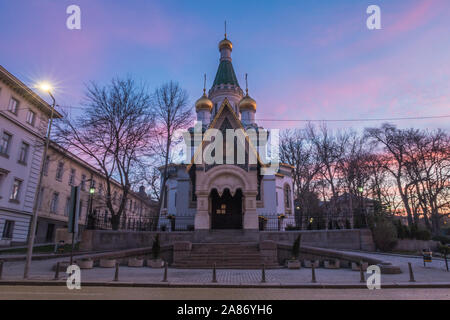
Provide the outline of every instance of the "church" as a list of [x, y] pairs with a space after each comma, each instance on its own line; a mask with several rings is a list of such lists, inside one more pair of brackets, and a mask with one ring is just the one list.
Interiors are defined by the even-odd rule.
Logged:
[[[233, 67], [231, 55], [234, 46], [225, 33], [225, 38], [219, 43], [220, 61], [214, 81], [208, 93], [203, 88], [203, 94], [195, 103], [198, 132], [192, 127], [187, 133], [190, 137], [190, 155], [184, 163], [169, 165], [167, 182], [162, 191], [162, 204], [158, 222], [158, 231], [199, 231], [207, 232], [211, 230], [238, 229], [251, 232], [264, 230], [282, 231], [295, 226], [292, 169], [288, 164], [277, 163], [276, 170], [267, 170], [274, 167], [265, 161], [267, 148], [263, 141], [271, 132], [259, 126], [256, 122], [257, 102], [250, 97], [247, 87], [245, 94], [240, 86]], [[213, 161], [201, 161], [206, 159], [205, 152], [208, 148]], [[241, 132], [245, 138], [240, 139], [237, 134], [233, 136], [228, 134], [230, 132]], [[240, 157], [238, 150], [242, 150], [242, 161], [238, 161]]]

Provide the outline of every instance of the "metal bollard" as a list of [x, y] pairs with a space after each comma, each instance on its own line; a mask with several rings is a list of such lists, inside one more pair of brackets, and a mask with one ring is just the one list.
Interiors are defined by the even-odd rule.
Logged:
[[213, 270], [212, 281], [213, 283], [217, 283], [216, 270], [216, 263], [214, 263], [213, 266]]
[[3, 261], [0, 260], [0, 281], [2, 279], [3, 265]]
[[261, 283], [266, 283], [266, 279], [265, 268], [265, 264], [263, 264], [262, 267], [262, 276]]
[[312, 281], [310, 282], [315, 283], [316, 283], [315, 267], [315, 263], [316, 262], [312, 261], [312, 266], [311, 264], [312, 268]]
[[414, 276], [413, 272], [412, 265], [409, 261], [408, 263], [409, 271], [410, 278], [409, 282], [415, 282]]
[[166, 282], [168, 281], [167, 278], [168, 265], [167, 262], [164, 262], [164, 276], [162, 282]]
[[363, 263], [364, 262], [360, 261], [360, 282], [363, 283], [365, 282], [365, 278], [363, 268]]
[[58, 280], [59, 278], [59, 272], [60, 266], [60, 262], [57, 262], [56, 267], [55, 273], [54, 280]]
[[116, 262], [115, 267], [115, 273], [113, 282], [114, 281], [119, 281], [119, 262]]
[[[447, 254], [445, 252], [444, 257], [445, 263], [446, 265], [446, 269], [448, 273], [449, 269], [447, 258]], [[1, 273], [0, 275], [1, 277]]]

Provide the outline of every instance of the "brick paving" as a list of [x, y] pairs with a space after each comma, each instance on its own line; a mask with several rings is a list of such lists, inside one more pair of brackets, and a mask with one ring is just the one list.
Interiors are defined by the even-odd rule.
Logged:
[[[389, 283], [408, 282], [409, 278], [407, 262], [412, 262], [416, 283], [440, 283], [445, 282], [450, 283], [450, 272], [445, 272], [445, 264], [443, 260], [435, 260], [425, 268], [421, 258], [411, 257], [402, 257], [374, 254], [366, 255], [376, 257], [400, 266], [402, 273], [393, 275], [382, 275], [381, 283]], [[271, 284], [306, 284], [311, 282], [311, 269], [303, 268], [296, 270], [291, 270], [285, 269], [266, 269], [266, 283]], [[141, 283], [160, 283], [163, 277], [164, 269], [154, 269], [146, 267], [135, 268], [120, 266], [119, 281]], [[190, 283], [197, 284], [212, 282], [212, 269], [180, 269], [168, 268], [168, 280], [172, 283]], [[261, 270], [239, 270], [217, 269], [217, 283], [232, 284], [256, 284], [261, 282]], [[360, 277], [359, 272], [341, 268], [337, 270], [318, 268], [316, 272], [317, 282], [335, 284], [352, 284], [359, 283]], [[51, 280], [55, 273], [50, 269], [58, 261], [67, 261], [67, 258], [39, 261], [33, 261], [30, 275], [30, 279], [43, 280]], [[114, 276], [114, 268], [110, 269], [97, 267], [93, 269], [81, 271], [82, 281], [101, 281], [110, 282]], [[16, 262], [5, 262], [3, 270], [3, 280], [22, 280], [24, 261]], [[67, 274], [60, 272], [60, 278], [64, 280]]]

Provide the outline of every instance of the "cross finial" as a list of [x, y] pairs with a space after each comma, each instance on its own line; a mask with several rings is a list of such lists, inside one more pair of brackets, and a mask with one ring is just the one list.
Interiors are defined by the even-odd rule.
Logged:
[[248, 96], [248, 75], [246, 72], [245, 76], [246, 86], [246, 93]]
[[225, 36], [225, 40], [227, 37], [227, 26], [226, 21], [225, 19], [224, 25], [225, 35], [224, 33]]
[[205, 95], [206, 93], [206, 72], [204, 75], [204, 86], [203, 91]]

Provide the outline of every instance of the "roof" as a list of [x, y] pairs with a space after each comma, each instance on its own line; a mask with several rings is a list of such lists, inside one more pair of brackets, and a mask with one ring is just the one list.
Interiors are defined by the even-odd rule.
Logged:
[[[26, 99], [49, 115], [50, 115], [51, 111], [51, 106], [21, 81], [13, 75], [2, 66], [0, 64], [0, 79], [12, 87], [14, 91], [15, 91]], [[62, 118], [61, 114], [54, 109], [54, 118]]]
[[239, 87], [239, 84], [232, 65], [231, 61], [227, 60], [222, 60], [219, 65], [213, 85], [213, 87], [217, 85], [226, 84], [230, 84]]

